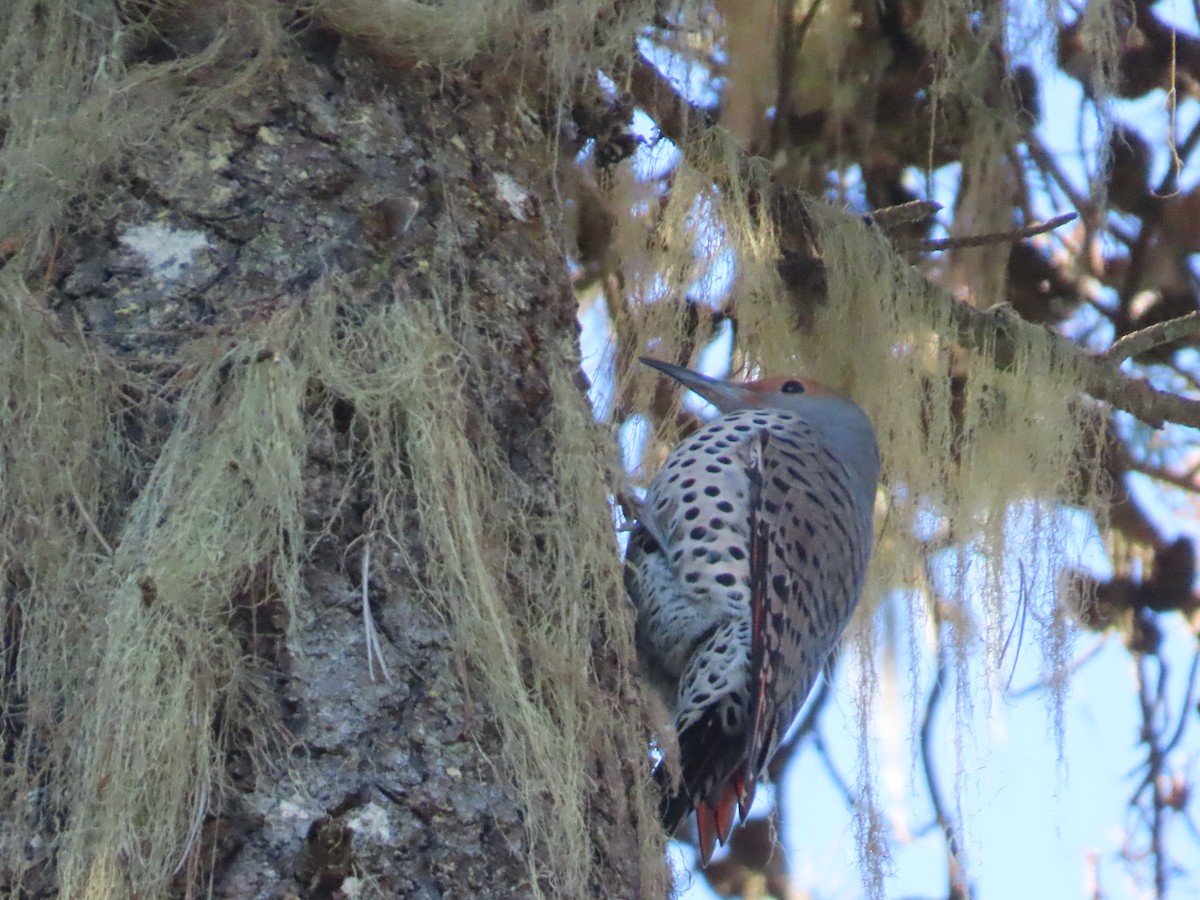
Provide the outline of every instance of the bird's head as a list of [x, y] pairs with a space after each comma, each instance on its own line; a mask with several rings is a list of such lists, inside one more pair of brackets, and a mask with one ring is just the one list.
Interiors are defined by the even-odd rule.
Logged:
[[726, 414], [743, 409], [789, 409], [801, 412], [810, 405], [809, 400], [819, 397], [837, 399], [850, 403], [842, 393], [810, 379], [799, 377], [776, 377], [741, 383], [716, 379], [685, 368], [649, 358], [643, 357], [641, 362], [676, 380], [714, 405], [720, 413]]
[[809, 425], [823, 434], [827, 443], [858, 476], [863, 487], [866, 508], [870, 508], [880, 469], [879, 452], [874, 428], [863, 410], [842, 393], [812, 380], [798, 377], [775, 377], [751, 382], [739, 383], [712, 378], [682, 367], [643, 357], [641, 361], [677, 381], [713, 404], [723, 415], [747, 409], [781, 409], [796, 413]]

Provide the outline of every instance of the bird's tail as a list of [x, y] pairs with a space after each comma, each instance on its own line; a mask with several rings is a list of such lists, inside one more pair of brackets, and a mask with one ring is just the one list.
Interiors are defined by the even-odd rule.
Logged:
[[729, 839], [737, 818], [745, 819], [756, 789], [757, 773], [753, 772], [745, 757], [744, 735], [730, 736], [721, 726], [721, 708], [715, 705], [679, 734], [681, 779], [676, 784], [665, 761], [653, 772], [661, 793], [660, 818], [667, 833], [673, 835], [691, 812], [695, 810], [702, 865], [707, 865], [718, 843], [724, 845]]

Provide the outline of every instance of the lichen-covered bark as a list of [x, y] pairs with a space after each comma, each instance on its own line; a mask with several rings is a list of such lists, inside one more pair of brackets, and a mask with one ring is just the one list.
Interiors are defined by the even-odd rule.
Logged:
[[[50, 301], [64, 319], [123, 358], [187, 378], [188, 355], [207, 348], [217, 357], [243, 325], [307, 303], [311, 287], [337, 280], [352, 303], [368, 305], [383, 297], [419, 303], [439, 286], [429, 283], [427, 262], [453, 233], [471, 310], [490, 355], [471, 370], [487, 372], [486, 382], [463, 385], [516, 476], [534, 486], [549, 477], [551, 438], [544, 427], [554, 355], [575, 333], [575, 306], [561, 253], [548, 235], [557, 214], [551, 176], [553, 123], [544, 125], [484, 81], [425, 69], [383, 72], [347, 42], [314, 31], [233, 106], [211, 110], [193, 121], [169, 150], [133, 158], [113, 176], [102, 222], [63, 234]], [[370, 599], [392, 681], [368, 678], [360, 593], [361, 555], [373, 505], [353, 449], [353, 410], [316, 390], [305, 473], [306, 595], [293, 618], [272, 597], [269, 579], [248, 588], [245, 647], [273, 688], [267, 716], [287, 757], [257, 764], [235, 749], [228, 764], [232, 789], [204, 826], [175, 887], [210, 886], [216, 896], [522, 897], [532, 894], [522, 813], [496, 766], [498, 739], [490, 711], [470, 687], [487, 674], [471, 670], [454, 647], [450, 626], [417, 598], [422, 548], [414, 542], [371, 560]], [[604, 896], [636, 894], [636, 850], [619, 842]], [[605, 801], [605, 791], [621, 790], [611, 773], [597, 777], [597, 810], [627, 810], [627, 803]]]

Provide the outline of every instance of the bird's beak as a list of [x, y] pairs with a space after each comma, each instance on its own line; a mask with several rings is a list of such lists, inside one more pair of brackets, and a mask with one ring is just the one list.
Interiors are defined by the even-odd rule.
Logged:
[[676, 380], [711, 403], [723, 412], [747, 405], [745, 386], [712, 378], [679, 366], [646, 357], [640, 357], [641, 362]]

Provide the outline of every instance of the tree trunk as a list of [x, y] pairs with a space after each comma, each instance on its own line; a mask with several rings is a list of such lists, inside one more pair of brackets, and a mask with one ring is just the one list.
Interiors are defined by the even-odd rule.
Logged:
[[[58, 349], [93, 361], [124, 415], [116, 426], [132, 471], [78, 491], [63, 539], [88, 546], [94, 597], [80, 617], [95, 650], [71, 697], [23, 675], [48, 639], [37, 612], [66, 600], [39, 589], [38, 562], [15, 550], [7, 601], [10, 653], [7, 738], [59, 760], [37, 775], [50, 792], [41, 807], [8, 823], [0, 885], [41, 895], [203, 894], [225, 897], [660, 896], [665, 889], [662, 842], [644, 793], [648, 765], [631, 670], [629, 627], [605, 494], [612, 440], [592, 424], [578, 381], [576, 307], [560, 243], [554, 174], [555, 117], [540, 119], [487, 78], [419, 66], [390, 70], [332, 32], [313, 30], [284, 45], [259, 75], [192, 118], [167, 147], [156, 143], [109, 174], [101, 222], [85, 216], [61, 230], [43, 305], [33, 293], [4, 307], [10, 323], [54, 311], [23, 331], [9, 327], [10, 348], [26, 348], [31, 327]], [[176, 698], [193, 706], [189, 740], [141, 755]], [[169, 635], [142, 679], [121, 685], [141, 641]], [[227, 537], [257, 526], [272, 536], [260, 547]], [[35, 694], [56, 711], [52, 727], [34, 721]], [[160, 546], [174, 527], [190, 537], [168, 555]], [[114, 723], [129, 715], [146, 734], [129, 739]], [[139, 769], [159, 792], [135, 799]], [[183, 775], [169, 791], [158, 777], [176, 765]], [[163, 806], [180, 811], [160, 829], [154, 816]], [[138, 706], [143, 688], [163, 707]]]

